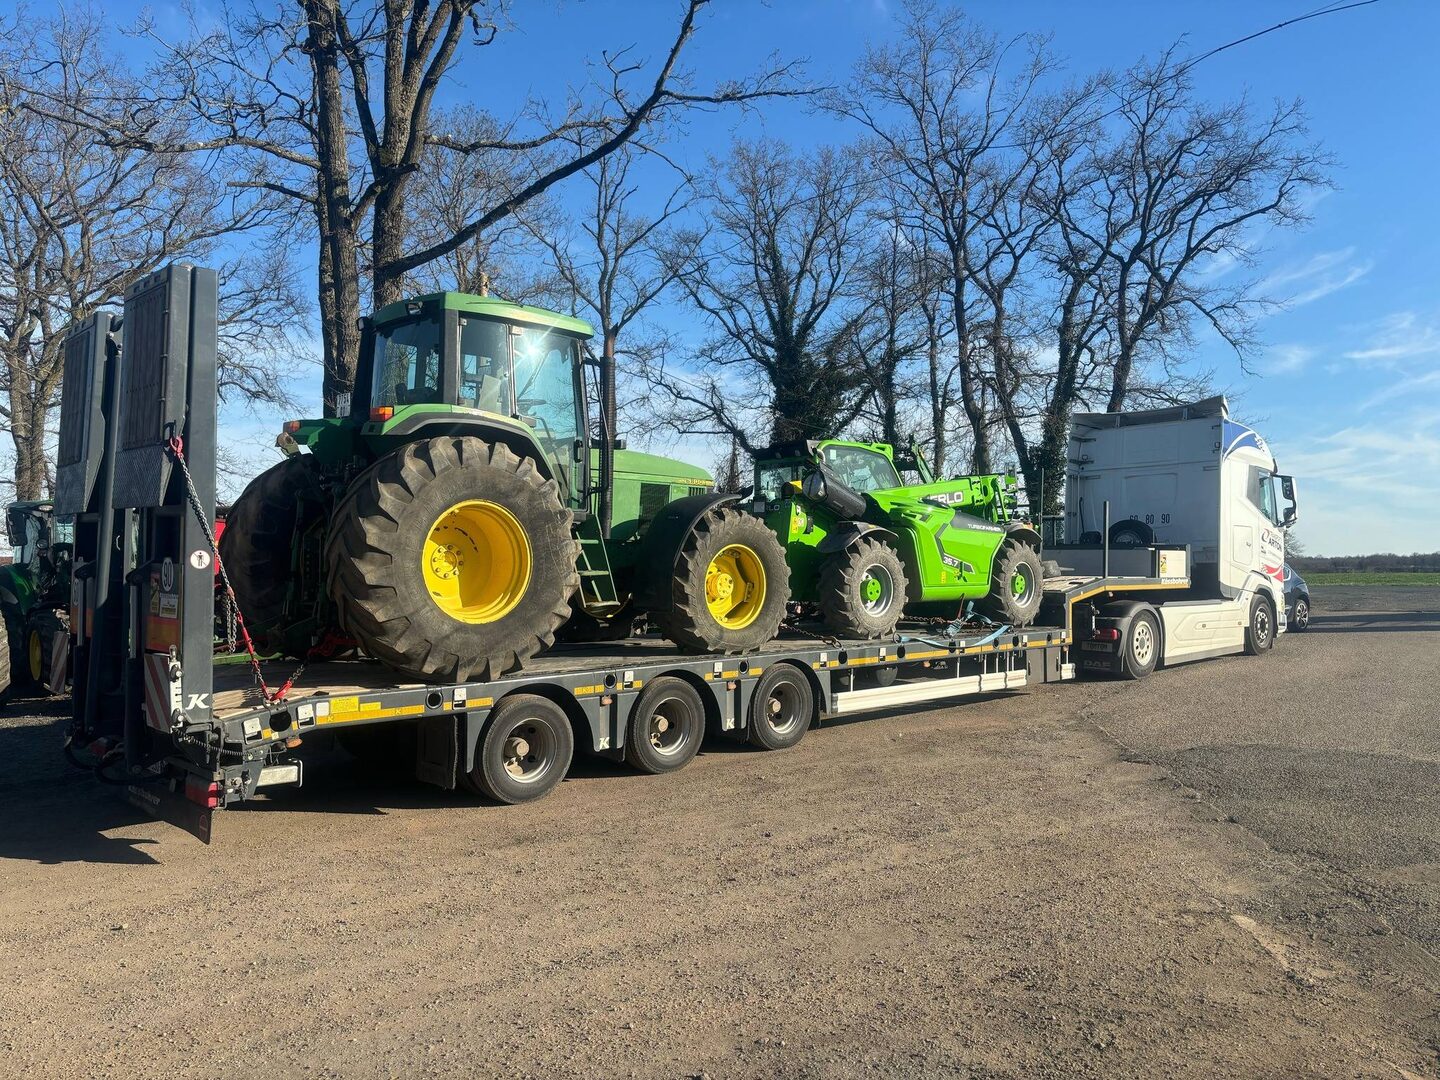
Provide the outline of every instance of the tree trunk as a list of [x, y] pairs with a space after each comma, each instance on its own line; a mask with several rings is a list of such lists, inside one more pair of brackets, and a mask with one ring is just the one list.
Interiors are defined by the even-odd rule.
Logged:
[[15, 456], [15, 496], [16, 501], [39, 500], [48, 495], [49, 479], [45, 449], [45, 436], [48, 407], [36, 397], [36, 389], [30, 379], [24, 378], [19, 394], [13, 387], [10, 395], [11, 433]]
[[346, 110], [340, 66], [341, 58], [335, 28], [336, 13], [332, 0], [306, 0], [305, 7], [309, 25], [306, 50], [313, 68], [315, 86], [319, 167], [316, 212], [323, 250], [319, 261], [322, 333], [326, 348], [323, 396], [325, 416], [334, 416], [340, 396], [353, 391], [359, 355], [360, 288], [357, 245], [351, 202], [351, 182], [347, 140]]

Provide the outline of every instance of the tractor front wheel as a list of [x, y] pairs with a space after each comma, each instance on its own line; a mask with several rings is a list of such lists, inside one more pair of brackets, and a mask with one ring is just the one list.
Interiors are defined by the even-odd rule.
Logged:
[[893, 548], [877, 539], [861, 539], [845, 549], [830, 556], [821, 567], [817, 591], [819, 608], [826, 625], [839, 637], [869, 639], [891, 637], [901, 616], [907, 589], [907, 582], [902, 561]]
[[[759, 518], [721, 505], [708, 509], [684, 537], [675, 564], [670, 606], [650, 613], [667, 638], [692, 652], [737, 653], [759, 648], [775, 637], [785, 616], [789, 574], [784, 550], [773, 532]], [[652, 568], [652, 572], [669, 573], [669, 565]]]
[[379, 460], [357, 479], [338, 506], [326, 549], [330, 591], [343, 627], [371, 655], [405, 675], [427, 681], [490, 679], [511, 671], [554, 642], [556, 631], [571, 614], [570, 599], [579, 586], [579, 545], [556, 483], [540, 474], [534, 461], [472, 436], [448, 436], [415, 442]]
[[1032, 622], [1038, 613], [1043, 597], [1043, 573], [1038, 553], [1028, 545], [1012, 539], [1006, 539], [997, 552], [991, 568], [991, 590], [980, 606], [990, 618], [1014, 627], [1023, 627]]

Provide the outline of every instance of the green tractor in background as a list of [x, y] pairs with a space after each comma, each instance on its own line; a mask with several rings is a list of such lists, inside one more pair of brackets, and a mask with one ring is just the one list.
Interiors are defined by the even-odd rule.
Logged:
[[[591, 326], [575, 318], [490, 297], [445, 292], [388, 305], [362, 324], [362, 357], [347, 416], [287, 422], [280, 443], [288, 458], [253, 480], [231, 509], [219, 548], [246, 624], [262, 650], [306, 658], [340, 655], [357, 647], [403, 674], [425, 682], [489, 679], [518, 668], [563, 632], [579, 637], [626, 636], [640, 615], [688, 651], [734, 653], [759, 647], [775, 635], [786, 613], [788, 576], [781, 544], [761, 521], [731, 505], [738, 497], [717, 494], [709, 473], [678, 461], [626, 450], [614, 438], [614, 373], [585, 357]], [[599, 366], [599, 433], [589, 425], [585, 372]]]
[[1042, 600], [1041, 536], [1026, 522], [1015, 520], [1017, 485], [1013, 476], [997, 474], [938, 481], [915, 448], [901, 464], [919, 474], [920, 484], [903, 484], [891, 445], [840, 440], [823, 440], [778, 445], [756, 456], [753, 507], [785, 546], [792, 599], [814, 610], [837, 636], [873, 639], [891, 636], [902, 614], [955, 616], [958, 606], [970, 601], [992, 621], [1019, 627], [1034, 621]]
[[13, 562], [0, 568], [0, 684], [0, 702], [17, 690], [45, 687], [57, 688], [64, 682], [65, 672], [56, 669], [56, 637], [67, 635], [66, 621], [70, 595], [73, 554], [73, 525], [56, 522], [50, 501], [30, 501], [13, 503], [6, 510], [7, 539], [13, 549]]

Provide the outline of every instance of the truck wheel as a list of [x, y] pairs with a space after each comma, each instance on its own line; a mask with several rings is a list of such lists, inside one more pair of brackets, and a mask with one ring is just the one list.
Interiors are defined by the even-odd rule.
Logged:
[[1303, 631], [1307, 629], [1310, 619], [1310, 607], [1308, 598], [1301, 596], [1296, 599], [1287, 629], [1294, 631]]
[[1131, 618], [1124, 643], [1121, 659], [1121, 674], [1125, 679], [1138, 680], [1152, 673], [1158, 664], [1161, 648], [1161, 639], [1158, 621], [1150, 612], [1140, 611]]
[[513, 670], [554, 642], [556, 632], [571, 614], [570, 599], [579, 586], [579, 548], [557, 484], [539, 473], [534, 461], [471, 436], [448, 436], [415, 442], [379, 460], [356, 480], [337, 511], [326, 549], [330, 593], [343, 627], [368, 653], [404, 675], [427, 681], [490, 679]]
[[837, 636], [867, 639], [891, 637], [902, 614], [907, 585], [903, 564], [893, 548], [877, 539], [861, 539], [842, 551], [831, 555], [821, 567], [817, 588], [818, 605], [825, 623]]
[[1032, 622], [1040, 608], [1043, 597], [1043, 574], [1038, 553], [1028, 545], [1007, 538], [998, 550], [991, 569], [991, 590], [980, 606], [990, 618], [1013, 627], [1023, 627]]
[[323, 523], [329, 498], [311, 456], [296, 454], [253, 478], [233, 505], [217, 546], [249, 633], [261, 653], [279, 652], [304, 659], [310, 648], [309, 630], [295, 631], [284, 609], [294, 578], [292, 557], [300, 534]]
[[1271, 602], [1264, 596], [1258, 595], [1252, 600], [1244, 642], [1244, 651], [1248, 654], [1254, 656], [1262, 655], [1274, 646], [1275, 620]]
[[[775, 637], [784, 618], [788, 596], [788, 571], [784, 550], [773, 532], [758, 518], [724, 506], [708, 509], [683, 539], [675, 568], [670, 607], [651, 614], [663, 634], [686, 650], [696, 652], [737, 653], [759, 648]], [[670, 572], [667, 566], [652, 568], [654, 572]]]
[[627, 728], [625, 758], [630, 765], [646, 773], [657, 774], [675, 771], [689, 763], [698, 751], [705, 736], [706, 722], [703, 701], [694, 687], [683, 679], [671, 676], [662, 676], [649, 683], [643, 690], [632, 709]]
[[550, 793], [564, 779], [573, 757], [574, 739], [569, 720], [563, 709], [550, 699], [531, 694], [514, 694], [502, 700], [493, 710], [476, 751], [474, 766], [464, 779], [464, 788], [504, 804], [512, 804], [539, 799]]
[[814, 711], [814, 696], [808, 679], [791, 665], [780, 663], [767, 669], [759, 679], [749, 706], [747, 737], [752, 744], [766, 750], [786, 749], [799, 743], [808, 729]]

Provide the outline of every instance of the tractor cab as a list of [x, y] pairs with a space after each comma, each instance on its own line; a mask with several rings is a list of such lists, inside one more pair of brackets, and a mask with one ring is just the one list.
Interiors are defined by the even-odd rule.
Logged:
[[58, 606], [67, 602], [73, 546], [73, 524], [55, 521], [52, 501], [21, 501], [10, 505], [6, 513], [7, 540], [13, 549], [12, 564], [15, 574], [23, 576], [26, 593], [33, 597], [36, 603], [48, 599]]
[[436, 433], [449, 421], [463, 423], [470, 419], [496, 424], [526, 448], [537, 443], [551, 473], [576, 506], [585, 490], [587, 417], [581, 376], [583, 344], [594, 332], [583, 320], [495, 298], [444, 292], [389, 305], [364, 322], [361, 355], [350, 417], [362, 425], [364, 434], [390, 441], [428, 428]]

